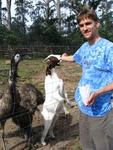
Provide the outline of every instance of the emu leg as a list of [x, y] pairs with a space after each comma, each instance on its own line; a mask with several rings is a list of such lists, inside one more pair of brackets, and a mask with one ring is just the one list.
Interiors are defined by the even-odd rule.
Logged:
[[2, 120], [1, 125], [0, 133], [3, 145], [3, 150], [6, 150], [6, 147], [4, 137], [4, 131], [5, 121], [3, 121]]
[[27, 128], [27, 146], [29, 150], [31, 150], [33, 146], [32, 141], [33, 143], [32, 138], [32, 126], [30, 125], [31, 126]]
[[33, 139], [31, 138], [33, 138], [32, 125], [32, 116], [33, 115], [29, 114], [28, 115], [29, 122], [27, 128], [24, 130], [26, 130], [25, 133], [26, 131], [27, 141], [27, 146], [29, 149], [30, 150], [33, 148]]

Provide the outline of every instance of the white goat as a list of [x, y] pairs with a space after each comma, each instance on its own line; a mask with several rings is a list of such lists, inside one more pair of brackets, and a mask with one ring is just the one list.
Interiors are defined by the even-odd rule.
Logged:
[[60, 55], [52, 55], [54, 54], [50, 55], [45, 59], [47, 61], [48, 65], [46, 70], [45, 85], [45, 101], [43, 105], [42, 116], [43, 114], [44, 120], [44, 128], [43, 133], [41, 139], [41, 143], [44, 145], [46, 145], [45, 139], [48, 133], [49, 133], [50, 137], [54, 138], [55, 137], [53, 133], [53, 128], [58, 118], [61, 111], [64, 110], [65, 113], [67, 113], [67, 110], [64, 104], [64, 100], [66, 99], [67, 104], [71, 104], [70, 103], [68, 99], [67, 94], [64, 90], [64, 84], [62, 79], [60, 79], [55, 71], [55, 66], [59, 66], [61, 59]]

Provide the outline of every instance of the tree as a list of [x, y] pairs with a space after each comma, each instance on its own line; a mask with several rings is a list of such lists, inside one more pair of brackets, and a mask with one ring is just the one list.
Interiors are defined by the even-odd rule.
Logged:
[[32, 15], [32, 19], [35, 20], [35, 18], [38, 18], [39, 16], [44, 18], [46, 20], [50, 20], [48, 19], [54, 18], [55, 7], [54, 6], [52, 2], [52, 0], [45, 0], [47, 1], [43, 0], [40, 0], [36, 3], [35, 7], [36, 7], [34, 11], [32, 13], [33, 17]]
[[55, 5], [56, 10], [56, 14], [58, 15], [56, 15], [58, 22], [58, 31], [61, 31], [61, 1], [59, 0], [55, 0], [57, 1], [53, 0]]
[[23, 0], [17, 0], [15, 1], [16, 9], [15, 8], [16, 12], [15, 17], [17, 18], [18, 22], [20, 22], [21, 25], [22, 23], [22, 33], [24, 33], [25, 35], [26, 31], [26, 23], [28, 20], [27, 19], [27, 15], [28, 17], [31, 10], [33, 7], [32, 3], [33, 5], [33, 1]]
[[35, 35], [31, 37], [38, 37], [36, 38], [38, 43], [39, 43], [39, 41], [44, 43], [45, 44], [54, 44], [58, 42], [56, 41], [60, 41], [60, 35], [58, 31], [57, 30], [56, 24], [57, 22], [57, 17], [56, 19], [54, 12], [55, 14], [55, 6], [52, 0], [46, 0], [48, 1], [41, 0], [43, 1], [38, 1], [37, 5], [36, 3], [36, 7], [35, 9], [32, 13], [33, 24], [30, 29], [30, 34], [34, 34]]

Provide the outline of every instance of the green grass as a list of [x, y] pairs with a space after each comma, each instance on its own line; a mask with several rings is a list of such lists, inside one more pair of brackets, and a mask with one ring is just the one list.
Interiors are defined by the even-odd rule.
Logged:
[[[38, 79], [38, 75], [42, 73], [44, 70], [45, 72], [44, 68], [45, 70], [44, 64], [42, 59], [34, 59], [32, 60], [24, 60], [19, 63], [18, 71], [18, 75], [21, 77], [18, 79], [18, 83], [20, 83], [20, 84], [25, 82], [26, 83], [33, 83], [33, 78], [37, 76]], [[5, 84], [7, 83], [8, 75], [10, 67], [10, 64], [8, 64], [4, 63], [8, 60], [2, 59], [0, 59], [0, 83], [3, 84], [3, 83]], [[38, 88], [42, 89], [43, 84], [39, 85], [38, 84]], [[1, 87], [0, 88], [0, 89], [5, 86], [5, 85]]]
[[45, 71], [44, 67], [45, 69], [44, 65], [46, 64], [44, 64], [42, 59], [34, 59], [32, 60], [25, 60], [21, 62], [20, 62], [19, 66], [18, 73], [20, 77], [18, 82], [21, 84], [22, 83], [31, 83], [35, 85], [39, 90], [43, 91], [44, 85], [44, 81], [39, 78], [40, 74], [43, 74], [44, 70]]
[[42, 59], [37, 59], [35, 60], [25, 60], [20, 63], [19, 66], [18, 72], [22, 79], [24, 80], [28, 79], [26, 80], [30, 80], [31, 79], [33, 75], [40, 73], [43, 69], [44, 64], [42, 63]]
[[[45, 71], [46, 65], [47, 64], [43, 63], [43, 59], [39, 58], [41, 59], [37, 58], [39, 59], [30, 59], [24, 60], [19, 63], [18, 72], [18, 76], [19, 74], [20, 78], [18, 78], [18, 85], [19, 83], [21, 84], [25, 82], [26, 83], [31, 83], [33, 84], [40, 89], [43, 90], [44, 86]], [[61, 73], [61, 79], [62, 77], [64, 81], [66, 84], [68, 88], [69, 86], [69, 92], [71, 87], [72, 90], [73, 89], [75, 88], [75, 85], [77, 85], [81, 74], [81, 71], [79, 66], [72, 63], [71, 65], [66, 63], [62, 63], [60, 67], [58, 67], [58, 68]], [[0, 85], [3, 83], [7, 83], [9, 68], [10, 70], [10, 64], [7, 64], [6, 61], [8, 60], [4, 59], [0, 59]], [[71, 77], [70, 79], [70, 75], [71, 73]], [[0, 90], [2, 87], [0, 86]]]
[[10, 65], [6, 65], [5, 62], [7, 60], [3, 59], [0, 59], [0, 82], [3, 82], [7, 80], [8, 76], [8, 71], [10, 67]]

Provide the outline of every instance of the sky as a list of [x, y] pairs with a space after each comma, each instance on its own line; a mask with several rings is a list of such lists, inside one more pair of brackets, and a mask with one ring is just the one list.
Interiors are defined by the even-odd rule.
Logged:
[[[15, 3], [15, 0], [12, 0], [12, 3], [11, 3], [11, 16], [14, 17], [15, 14], [15, 6], [14, 3]], [[2, 0], [2, 7], [6, 7], [6, 0]], [[27, 23], [28, 26], [31, 25], [32, 22], [30, 21], [30, 18], [29, 21]], [[34, 5], [38, 0], [33, 0]], [[29, 17], [28, 17], [29, 18]]]
[[[11, 7], [12, 8], [11, 13], [13, 17], [14, 15], [14, 11], [15, 7], [14, 4], [15, 0], [12, 0]], [[2, 7], [6, 7], [6, 0], [2, 0]]]
[[[12, 0], [11, 7], [11, 12], [12, 18], [15, 14], [15, 4], [14, 6], [15, 0]], [[6, 0], [2, 0], [2, 7], [6, 7]], [[37, 1], [38, 3], [38, 0], [33, 0], [34, 5]], [[113, 11], [113, 4], [111, 10]], [[31, 24], [29, 20], [28, 24]], [[109, 1], [110, 0], [108, 0], [108, 1]]]

